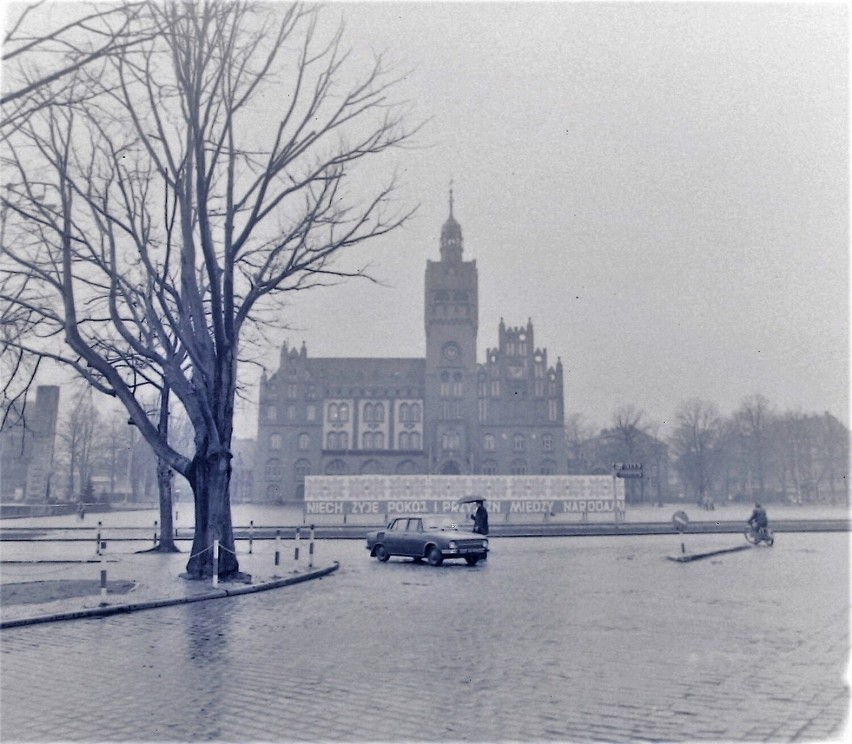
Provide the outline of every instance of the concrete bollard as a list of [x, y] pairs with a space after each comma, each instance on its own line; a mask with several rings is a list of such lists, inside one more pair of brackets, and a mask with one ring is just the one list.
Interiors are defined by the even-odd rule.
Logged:
[[158, 541], [158, 521], [154, 520], [153, 547], [157, 547]]
[[300, 539], [300, 528], [297, 526], [296, 530], [294, 542], [294, 572], [298, 572], [299, 568], [299, 561]]
[[249, 554], [252, 554], [253, 550], [253, 520], [250, 520], [249, 533]]
[[274, 565], [277, 567], [280, 565], [280, 530], [276, 530], [275, 543]]
[[96, 555], [101, 556], [101, 528], [102, 522], [98, 520], [96, 531]]
[[309, 551], [309, 563], [308, 568], [313, 568], [314, 547], [315, 531], [314, 525], [310, 525]]
[[218, 587], [218, 574], [219, 552], [219, 539], [214, 539], [212, 548], [213, 552], [213, 561], [212, 584], [214, 588]]

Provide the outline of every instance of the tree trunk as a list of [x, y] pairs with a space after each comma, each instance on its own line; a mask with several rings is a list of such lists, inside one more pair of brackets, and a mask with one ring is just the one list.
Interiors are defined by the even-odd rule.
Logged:
[[230, 508], [229, 487], [231, 472], [230, 453], [225, 451], [213, 452], [199, 451], [193, 459], [187, 477], [193, 492], [195, 507], [195, 532], [191, 555], [187, 564], [187, 573], [189, 579], [205, 579], [213, 577], [213, 541], [219, 539], [218, 575], [220, 580], [239, 580], [245, 578], [240, 572], [236, 554]]
[[[167, 463], [162, 457], [157, 457], [157, 482], [158, 488], [160, 521], [161, 527], [159, 545], [155, 548], [155, 552], [180, 552], [174, 543], [174, 531], [172, 497], [171, 480], [171, 471]], [[158, 431], [163, 440], [168, 441], [169, 416], [170, 402], [170, 388], [165, 382], [160, 397], [160, 405], [158, 425]]]

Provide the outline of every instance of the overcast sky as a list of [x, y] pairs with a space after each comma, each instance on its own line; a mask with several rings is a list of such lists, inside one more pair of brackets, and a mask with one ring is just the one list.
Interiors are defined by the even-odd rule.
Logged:
[[[326, 8], [327, 21], [347, 20], [346, 41], [358, 55], [381, 51], [406, 74], [396, 93], [413, 104], [412, 121], [430, 120], [417, 139], [418, 147], [393, 156], [403, 181], [399, 199], [420, 209], [406, 227], [362, 250], [381, 286], [361, 281], [297, 296], [281, 312], [292, 329], [278, 337], [298, 346], [305, 340], [310, 356], [423, 357], [423, 288], [426, 259], [437, 260], [441, 226], [447, 218], [449, 179], [455, 182], [455, 216], [463, 227], [465, 259], [476, 259], [479, 272], [479, 359], [496, 344], [499, 319], [512, 326], [534, 321], [536, 345], [564, 363], [567, 414], [580, 413], [597, 426], [607, 426], [615, 409], [631, 403], [666, 425], [681, 402], [696, 397], [715, 402], [727, 416], [748, 396], [760, 392], [780, 411], [831, 412], [849, 425], [849, 69], [847, 4], [645, 3], [339, 3]], [[255, 436], [256, 408], [242, 404], [238, 436]], [[277, 368], [277, 349], [268, 355], [270, 373]], [[257, 380], [256, 371], [247, 368], [245, 382]]]
[[480, 285], [479, 359], [496, 343], [500, 317], [510, 326], [534, 322], [536, 343], [565, 365], [566, 410], [607, 426], [616, 407], [632, 403], [658, 422], [670, 422], [679, 403], [694, 396], [714, 402], [728, 415], [750, 394], [763, 393], [779, 410], [829, 411], [849, 424], [848, 19], [845, 4], [429, 3], [334, 4], [329, 13], [346, 17], [349, 43], [357, 50], [383, 51], [410, 73], [398, 92], [414, 103], [416, 115], [431, 120], [417, 141], [424, 147], [397, 157], [405, 182], [400, 197], [421, 206], [409, 226], [369, 248], [375, 274], [389, 286], [370, 286], [362, 282], [301, 296], [287, 311], [290, 344], [306, 342], [310, 356], [424, 356], [423, 284], [426, 259], [437, 259], [440, 229], [447, 216], [448, 181], [455, 181], [455, 214], [463, 229], [465, 258], [477, 260]]

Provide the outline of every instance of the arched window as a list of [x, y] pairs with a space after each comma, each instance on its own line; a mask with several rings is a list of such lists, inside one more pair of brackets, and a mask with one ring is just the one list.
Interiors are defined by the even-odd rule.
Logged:
[[310, 462], [306, 459], [298, 459], [294, 465], [294, 471], [297, 481], [303, 481], [305, 477], [310, 474], [311, 469]]
[[399, 420], [403, 422], [409, 421], [410, 411], [409, 405], [406, 403], [401, 403], [399, 410]]
[[511, 462], [510, 471], [511, 475], [528, 475], [528, 467], [526, 462], [522, 460], [516, 459]]
[[410, 449], [410, 434], [407, 432], [401, 432], [399, 438], [399, 448], [403, 450]]
[[543, 451], [553, 451], [553, 435], [547, 433], [542, 436], [542, 447]]
[[277, 407], [274, 405], [269, 405], [266, 412], [266, 417], [268, 421], [277, 421]]
[[272, 450], [280, 450], [282, 443], [282, 436], [278, 433], [272, 433], [269, 438], [269, 448]]
[[267, 461], [265, 469], [266, 479], [280, 479], [283, 475], [283, 469], [280, 459], [274, 458]]
[[364, 422], [370, 422], [374, 421], [374, 408], [373, 404], [368, 402], [364, 406], [363, 412]]
[[379, 422], [383, 422], [385, 417], [384, 412], [384, 405], [381, 403], [376, 403], [374, 407], [374, 421]]
[[483, 441], [483, 446], [486, 451], [494, 451], [496, 447], [496, 442], [494, 434], [485, 434]]
[[416, 464], [411, 460], [403, 460], [397, 465], [396, 469], [396, 473], [400, 475], [404, 475], [415, 474], [417, 471]]
[[545, 475], [551, 475], [555, 474], [556, 470], [556, 465], [555, 461], [548, 459], [542, 461], [540, 468], [540, 474]]
[[348, 468], [345, 462], [340, 459], [335, 459], [326, 464], [326, 474], [331, 475], [344, 475], [348, 474]]
[[463, 386], [462, 381], [462, 375], [460, 372], [456, 372], [453, 377], [452, 392], [453, 397], [459, 398], [462, 397], [462, 390]]
[[306, 433], [301, 433], [298, 438], [298, 449], [302, 451], [309, 449], [310, 445], [310, 436]]
[[363, 463], [360, 470], [360, 474], [383, 474], [383, 469], [381, 463], [374, 459], [370, 459]]
[[422, 448], [421, 439], [421, 434], [418, 432], [412, 432], [410, 436], [410, 449], [414, 450], [418, 450]]
[[327, 411], [327, 419], [330, 421], [339, 421], [339, 409], [338, 404], [334, 403], [329, 403]]
[[496, 475], [498, 471], [496, 462], [492, 460], [485, 460], [482, 464], [481, 470], [483, 475]]
[[460, 440], [458, 432], [451, 430], [443, 433], [442, 438], [442, 448], [445, 450], [458, 450], [460, 447]]
[[339, 406], [339, 421], [344, 422], [348, 422], [349, 418], [349, 408], [347, 403], [341, 403]]
[[410, 409], [410, 421], [415, 422], [419, 422], [421, 417], [421, 406], [417, 403], [412, 403]]
[[440, 393], [441, 397], [449, 397], [450, 393], [450, 377], [449, 373], [445, 371], [441, 373], [440, 380], [441, 380], [440, 389]]
[[517, 433], [513, 435], [513, 451], [521, 451], [525, 450], [525, 439], [523, 434]]

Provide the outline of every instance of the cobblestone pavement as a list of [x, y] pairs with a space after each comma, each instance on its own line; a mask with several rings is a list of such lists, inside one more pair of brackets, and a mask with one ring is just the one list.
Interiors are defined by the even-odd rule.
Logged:
[[[681, 565], [664, 559], [681, 548], [679, 536], [496, 539], [488, 562], [474, 567], [448, 563], [438, 569], [396, 559], [384, 564], [368, 558], [362, 542], [325, 541], [318, 544], [319, 561], [340, 560], [340, 571], [319, 581], [232, 599], [186, 605], [102, 619], [5, 629], [0, 637], [0, 740], [7, 741], [606, 741], [842, 741], [849, 720], [849, 546], [847, 534], [789, 534], [774, 545]], [[732, 535], [688, 535], [690, 551], [714, 548], [740, 538]]]

